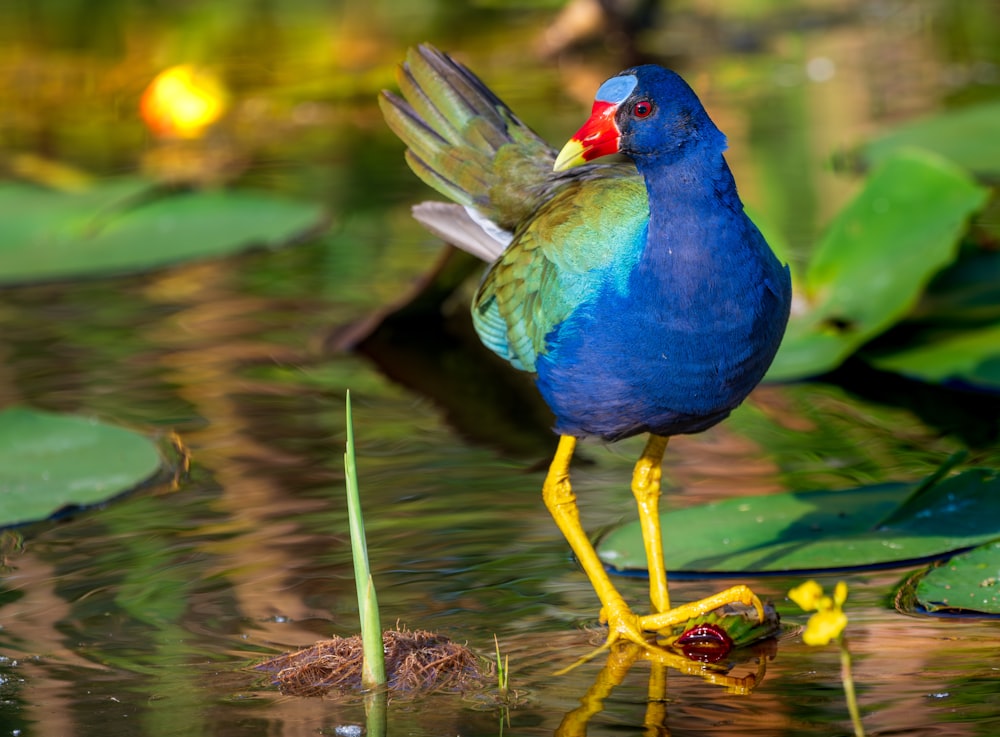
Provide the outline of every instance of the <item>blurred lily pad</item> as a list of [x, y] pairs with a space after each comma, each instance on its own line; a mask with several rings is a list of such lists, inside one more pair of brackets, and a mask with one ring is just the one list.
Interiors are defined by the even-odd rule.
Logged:
[[164, 462], [155, 444], [147, 438], [129, 430], [84, 417], [46, 413], [27, 408], [14, 407], [0, 411], [0, 528], [48, 518], [66, 510], [95, 505], [139, 486], [156, 475]]
[[860, 192], [830, 224], [802, 278], [796, 280], [797, 302], [781, 347], [767, 378], [775, 380], [802, 378], [832, 370], [858, 348], [896, 323], [914, 307], [932, 276], [955, 259], [970, 216], [984, 205], [989, 193], [956, 165], [926, 151], [895, 150], [871, 174]]
[[958, 611], [1000, 615], [1000, 541], [995, 541], [953, 557], [940, 565], [931, 568], [925, 573], [913, 577], [906, 583], [900, 597], [918, 605], [929, 612]]
[[964, 167], [979, 176], [992, 181], [1000, 181], [1000, 138], [996, 134], [1000, 127], [1000, 103], [996, 101], [949, 111], [915, 121], [900, 127], [862, 147], [858, 153], [863, 162], [877, 165], [888, 158], [901, 147], [918, 147], [932, 151]]
[[319, 205], [293, 201], [257, 193], [227, 189], [198, 191], [164, 188], [140, 179], [125, 178], [108, 180], [79, 191], [64, 191], [15, 182], [0, 183], [0, 285], [111, 275], [143, 271], [191, 259], [215, 257], [241, 251], [253, 246], [268, 246], [290, 241], [320, 227], [325, 221], [324, 209]]
[[[973, 469], [943, 480], [912, 484], [884, 484], [837, 491], [821, 490], [739, 498], [661, 514], [667, 570], [705, 573], [788, 572], [892, 565], [938, 557], [1000, 537], [1000, 478], [991, 470]], [[646, 566], [641, 531], [637, 521], [611, 531], [597, 546], [601, 558], [611, 570], [645, 572]]]

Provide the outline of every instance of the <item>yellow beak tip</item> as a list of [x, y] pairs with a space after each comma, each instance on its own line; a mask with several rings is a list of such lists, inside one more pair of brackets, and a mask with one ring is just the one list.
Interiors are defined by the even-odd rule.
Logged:
[[554, 171], [562, 171], [587, 162], [584, 156], [584, 147], [577, 139], [571, 139], [565, 145], [559, 153], [554, 163], [553, 168]]

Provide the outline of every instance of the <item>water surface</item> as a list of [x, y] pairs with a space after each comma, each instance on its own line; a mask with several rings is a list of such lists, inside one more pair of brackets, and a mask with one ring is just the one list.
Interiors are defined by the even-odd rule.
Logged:
[[[133, 68], [132, 97], [141, 89], [140, 73], [187, 45], [225, 68], [237, 91], [266, 111], [258, 129], [238, 140], [253, 151], [244, 183], [327, 203], [336, 222], [329, 233], [306, 244], [132, 277], [11, 289], [0, 293], [0, 403], [87, 414], [159, 435], [176, 431], [192, 451], [193, 470], [178, 486], [147, 489], [71, 518], [24, 528], [23, 550], [11, 550], [0, 588], [0, 733], [15, 735], [307, 735], [365, 723], [362, 704], [284, 697], [243, 668], [256, 660], [358, 629], [343, 496], [344, 392], [352, 392], [368, 541], [384, 622], [442, 631], [488, 656], [498, 635], [520, 703], [506, 715], [481, 700], [449, 694], [389, 704], [390, 735], [551, 735], [599, 677], [603, 657], [556, 678], [551, 673], [588, 650], [596, 615], [595, 599], [540, 502], [541, 473], [555, 444], [530, 396], [484, 387], [501, 397], [465, 414], [430, 379], [453, 364], [474, 365], [472, 355], [427, 333], [426, 365], [327, 350], [329, 334], [393, 300], [437, 257], [440, 246], [409, 221], [408, 206], [428, 194], [404, 167], [398, 145], [381, 125], [372, 100], [407, 44], [428, 38], [459, 53], [556, 144], [579, 125], [595, 85], [626, 62], [614, 42], [544, 59], [533, 50], [551, 12], [421, 4], [401, 18], [379, 3], [329, 9], [293, 2], [293, 10], [189, 3], [190, 14], [112, 2], [94, 39], [73, 32], [75, 15], [44, 3], [33, 13], [4, 10], [21, 41], [2, 52], [4, 78], [16, 79], [15, 61], [63, 87], [7, 86], [0, 99], [9, 116], [3, 144], [60, 158], [107, 176], [135, 167], [150, 144], [124, 104], [113, 113], [95, 102], [114, 92], [114, 75]], [[804, 250], [850, 192], [854, 181], [823, 166], [833, 151], [890, 122], [986, 89], [968, 70], [990, 63], [976, 11], [959, 2], [952, 13], [932, 3], [828, 3], [815, 10], [733, 19], [681, 9], [641, 43], [663, 52], [698, 87], [732, 143], [731, 160], [745, 198], [777, 224], [794, 249]], [[923, 405], [889, 400], [879, 377], [849, 374], [840, 382], [763, 387], [731, 421], [703, 435], [676, 439], [667, 453], [668, 508], [740, 495], [920, 479], [958, 450], [969, 449], [972, 461], [995, 464], [995, 416], [962, 412], [978, 400], [951, 393], [932, 396], [957, 412], [950, 424]], [[840, 574], [851, 585], [850, 634], [866, 727], [879, 734], [990, 735], [1000, 732], [997, 621], [914, 618], [893, 611], [891, 595], [907, 570]], [[647, 721], [650, 664], [638, 662], [589, 723], [589, 734], [831, 735], [849, 733], [835, 648], [808, 648], [790, 634], [778, 640], [761, 683], [744, 697], [694, 676], [671, 672], [658, 725]], [[587, 528], [596, 531], [634, 516], [627, 480], [641, 440], [584, 444], [574, 478]], [[747, 579], [793, 623], [805, 622], [783, 596], [801, 577]], [[671, 595], [680, 602], [712, 593], [730, 581], [675, 581]], [[621, 588], [633, 602], [645, 600], [642, 581], [622, 580]], [[105, 80], [86, 94], [65, 80]], [[265, 135], [274, 121], [293, 121], [277, 135]]]

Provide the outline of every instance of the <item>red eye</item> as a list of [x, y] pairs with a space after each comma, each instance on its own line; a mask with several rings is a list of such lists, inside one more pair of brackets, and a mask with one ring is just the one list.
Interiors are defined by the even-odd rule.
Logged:
[[653, 103], [647, 100], [640, 100], [634, 106], [632, 112], [633, 116], [640, 119], [648, 117], [653, 112], [654, 108]]

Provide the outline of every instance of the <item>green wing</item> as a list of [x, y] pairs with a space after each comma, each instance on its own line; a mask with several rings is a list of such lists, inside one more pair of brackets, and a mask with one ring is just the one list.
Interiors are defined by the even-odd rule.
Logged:
[[596, 296], [600, 289], [610, 286], [624, 293], [629, 275], [644, 248], [649, 214], [647, 194], [643, 182], [631, 167], [616, 167], [615, 175], [567, 182], [514, 236], [512, 243], [489, 270], [473, 302], [472, 314], [477, 333], [486, 345], [517, 368], [534, 372], [536, 358], [547, 351], [546, 339], [551, 331]]
[[559, 186], [560, 174], [552, 171], [556, 151], [532, 131], [467, 68], [432, 47], [424, 45], [408, 51], [406, 61], [398, 70], [397, 79], [403, 98], [385, 91], [378, 100], [388, 125], [407, 146], [406, 159], [411, 169], [426, 183], [458, 204], [471, 207], [503, 229], [511, 231], [549, 197], [552, 189]]

